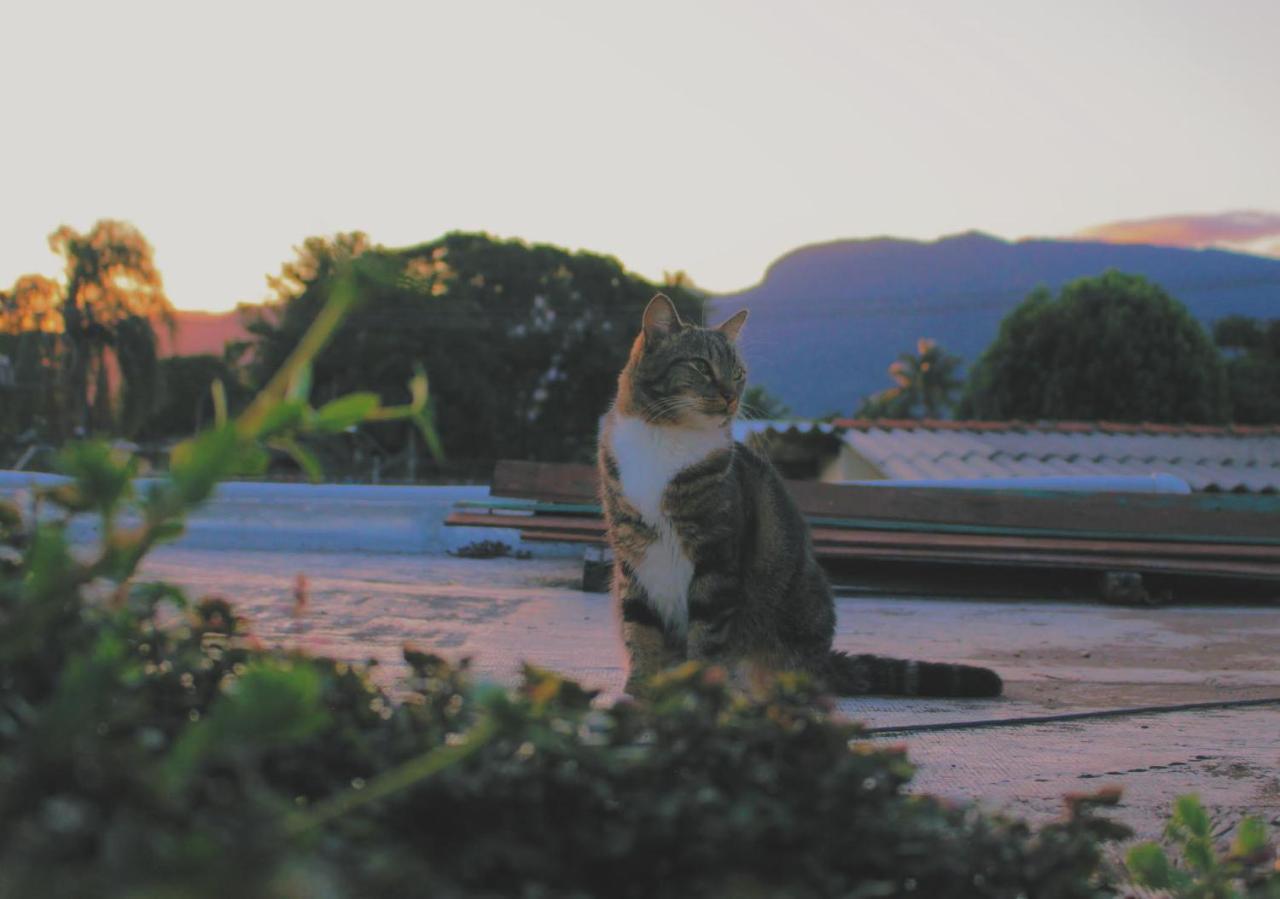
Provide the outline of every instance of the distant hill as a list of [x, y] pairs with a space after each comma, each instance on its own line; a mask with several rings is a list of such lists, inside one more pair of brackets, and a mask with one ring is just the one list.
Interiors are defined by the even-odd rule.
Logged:
[[237, 312], [216, 313], [179, 310], [175, 313], [176, 329], [173, 339], [160, 328], [161, 352], [164, 356], [208, 354], [221, 356], [226, 342], [233, 340], [243, 340], [248, 336], [241, 323]]
[[926, 242], [884, 238], [838, 241], [799, 248], [774, 261], [757, 287], [712, 298], [710, 321], [719, 321], [743, 306], [752, 311], [741, 340], [751, 372], [750, 382], [766, 386], [801, 416], [853, 411], [863, 397], [889, 386], [887, 368], [900, 352], [912, 350], [918, 337], [936, 338], [944, 348], [972, 363], [994, 338], [1000, 320], [1038, 284], [1056, 288], [1074, 278], [1099, 274], [1110, 267], [1144, 276], [1162, 285], [1206, 325], [1229, 314], [1280, 318], [1280, 260], [1224, 251], [1040, 239], [1011, 242], [972, 232]]

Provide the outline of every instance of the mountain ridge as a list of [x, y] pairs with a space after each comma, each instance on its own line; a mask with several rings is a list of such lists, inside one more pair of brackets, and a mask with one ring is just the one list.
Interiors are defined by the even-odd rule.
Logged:
[[1280, 260], [1214, 248], [1184, 248], [1070, 239], [1030, 238], [1012, 242], [974, 230], [927, 241], [880, 237], [826, 242], [795, 248], [771, 263], [757, 286], [711, 297], [708, 321], [717, 321], [744, 307], [753, 313], [741, 339], [753, 381], [767, 387], [801, 416], [853, 412], [864, 397], [890, 385], [886, 369], [899, 353], [911, 350], [919, 337], [931, 337], [971, 365], [996, 335], [1000, 320], [1037, 286], [1055, 290], [1074, 278], [1096, 275], [1113, 268], [1150, 278], [1184, 303], [1204, 326], [1228, 314], [1280, 318]]

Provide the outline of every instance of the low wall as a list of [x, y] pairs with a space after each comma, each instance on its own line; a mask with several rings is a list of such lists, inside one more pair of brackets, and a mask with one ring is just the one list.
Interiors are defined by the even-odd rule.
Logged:
[[[219, 485], [212, 499], [190, 515], [186, 533], [174, 543], [183, 547], [205, 549], [323, 552], [400, 553], [445, 553], [477, 540], [495, 539], [539, 555], [581, 555], [581, 549], [565, 545], [521, 544], [516, 531], [506, 529], [445, 527], [444, 521], [456, 500], [483, 500], [490, 494], [487, 486], [388, 486], [230, 482]], [[49, 474], [0, 471], [0, 495], [26, 506], [33, 486], [57, 484], [63, 479]], [[87, 514], [73, 525], [72, 536], [76, 541], [89, 541], [96, 535], [96, 525]], [[149, 480], [139, 479], [137, 490], [145, 490]]]

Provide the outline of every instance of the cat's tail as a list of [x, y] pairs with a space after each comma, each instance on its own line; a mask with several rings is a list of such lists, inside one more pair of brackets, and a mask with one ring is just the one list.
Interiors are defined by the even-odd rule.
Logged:
[[870, 694], [941, 697], [995, 697], [1001, 694], [1003, 686], [1001, 678], [991, 669], [968, 665], [924, 662], [865, 654], [853, 655], [833, 650], [828, 659], [826, 678], [829, 687], [836, 693], [847, 696]]

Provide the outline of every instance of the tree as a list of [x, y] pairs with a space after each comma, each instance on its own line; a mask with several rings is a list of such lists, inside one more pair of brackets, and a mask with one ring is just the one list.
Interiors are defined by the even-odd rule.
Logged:
[[[259, 383], [276, 369], [319, 308], [343, 259], [361, 256], [363, 279], [358, 285], [361, 302], [314, 365], [314, 387], [320, 401], [355, 390], [373, 390], [392, 403], [401, 401], [414, 366], [424, 366], [430, 380], [433, 411], [448, 456], [483, 468], [502, 457], [586, 461], [593, 453], [598, 419], [608, 406], [646, 303], [658, 289], [610, 257], [470, 233], [450, 233], [437, 240], [404, 249], [377, 248], [359, 233], [308, 239], [272, 283], [274, 298], [264, 307], [245, 307], [243, 314], [253, 339], [254, 380]], [[408, 431], [402, 426], [374, 428], [376, 440], [392, 454], [406, 450]], [[701, 320], [701, 300], [689, 290], [672, 288], [670, 294], [690, 320]]]
[[128, 223], [101, 219], [85, 234], [63, 225], [49, 237], [50, 248], [64, 259], [65, 280], [61, 308], [64, 356], [61, 366], [63, 392], [68, 405], [63, 437], [69, 432], [111, 428], [116, 411], [111, 396], [112, 369], [117, 369], [125, 387], [121, 422], [127, 431], [140, 425], [156, 396], [154, 391], [157, 353], [154, 324], [161, 323], [172, 328], [173, 310], [154, 262], [152, 248], [138, 230]]
[[919, 338], [915, 354], [904, 352], [889, 367], [889, 376], [895, 382], [893, 386], [866, 399], [855, 414], [861, 418], [938, 418], [953, 406], [952, 395], [963, 385], [957, 373], [962, 364], [960, 357], [945, 352], [932, 338]]
[[1229, 316], [1215, 323], [1213, 334], [1215, 344], [1226, 352], [1226, 367], [1234, 421], [1243, 424], [1280, 424], [1280, 319], [1265, 321], [1239, 316]]
[[784, 419], [791, 415], [791, 409], [777, 396], [762, 385], [752, 385], [745, 390], [741, 400], [740, 406], [746, 418], [754, 420], [777, 420]]
[[189, 436], [214, 422], [215, 412], [211, 386], [216, 381], [222, 383], [230, 414], [234, 414], [248, 402], [250, 394], [241, 382], [240, 374], [224, 358], [213, 355], [182, 355], [160, 359], [158, 365], [159, 398], [155, 408], [147, 418], [140, 435], [149, 439]]
[[1225, 421], [1231, 411], [1224, 365], [1207, 334], [1182, 304], [1142, 277], [1109, 271], [1100, 276], [1079, 279], [1064, 286], [1055, 299], [1046, 288], [1036, 289], [1002, 321], [997, 338], [973, 367], [961, 408], [961, 416], [994, 419], [1106, 420], [1132, 422], [1208, 423]]

